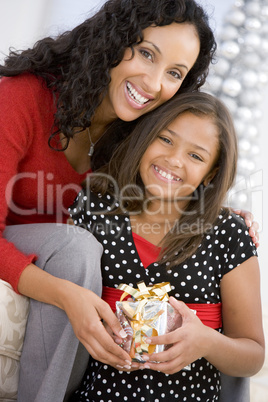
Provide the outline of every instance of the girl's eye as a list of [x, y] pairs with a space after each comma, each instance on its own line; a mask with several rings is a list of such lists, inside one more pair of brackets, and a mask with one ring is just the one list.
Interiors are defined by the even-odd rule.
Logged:
[[171, 140], [169, 138], [161, 136], [159, 136], [160, 140], [168, 144], [171, 144]]
[[153, 56], [149, 51], [142, 49], [140, 49], [140, 54], [146, 58], [146, 59], [153, 60]]
[[179, 72], [175, 71], [170, 71], [169, 74], [176, 79], [181, 80], [182, 78], [182, 76]]
[[198, 155], [193, 153], [194, 154], [190, 154], [190, 156], [197, 160], [202, 161], [204, 160], [199, 156]]

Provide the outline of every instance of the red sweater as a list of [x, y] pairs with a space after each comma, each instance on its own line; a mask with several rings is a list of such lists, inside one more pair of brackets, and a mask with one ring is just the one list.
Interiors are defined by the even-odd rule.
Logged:
[[6, 225], [24, 224], [46, 222], [65, 222], [68, 215], [67, 209], [72, 203], [77, 193], [81, 188], [80, 184], [86, 176], [77, 173], [68, 162], [63, 152], [58, 152], [49, 148], [48, 141], [53, 125], [55, 109], [53, 95], [47, 88], [43, 81], [30, 74], [9, 78], [1, 78], [0, 83], [0, 125], [1, 129], [0, 138], [0, 193], [2, 197], [0, 204], [0, 253], [1, 257], [0, 272], [0, 278], [10, 283], [16, 291], [19, 278], [24, 268], [36, 259], [35, 255], [25, 256], [11, 243], [1, 237]]

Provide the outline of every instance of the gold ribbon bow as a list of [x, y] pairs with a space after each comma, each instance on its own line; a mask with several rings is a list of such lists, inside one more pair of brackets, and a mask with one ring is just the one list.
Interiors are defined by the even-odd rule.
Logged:
[[134, 357], [136, 353], [142, 354], [143, 353], [153, 353], [155, 349], [156, 345], [148, 345], [144, 339], [150, 332], [150, 336], [158, 336], [158, 331], [152, 326], [164, 311], [165, 310], [160, 310], [149, 319], [144, 319], [144, 309], [147, 304], [153, 301], [168, 301], [169, 297], [167, 293], [172, 289], [169, 282], [160, 283], [153, 286], [146, 286], [144, 281], [137, 283], [138, 289], [137, 289], [125, 284], [121, 284], [117, 287], [124, 292], [119, 300], [122, 301], [127, 295], [131, 295], [138, 303], [134, 308], [133, 303], [124, 302], [124, 308], [128, 316], [131, 320], [131, 326], [133, 330], [133, 339], [130, 356]]
[[126, 284], [120, 284], [117, 288], [125, 292], [123, 294], [120, 299], [121, 302], [127, 295], [127, 294], [131, 295], [134, 299], [139, 300], [146, 299], [150, 298], [152, 301], [152, 297], [155, 300], [168, 301], [169, 297], [167, 293], [172, 290], [169, 282], [165, 282], [161, 283], [151, 286], [146, 286], [144, 282], [142, 281], [138, 283], [137, 282], [138, 289], [136, 289]]

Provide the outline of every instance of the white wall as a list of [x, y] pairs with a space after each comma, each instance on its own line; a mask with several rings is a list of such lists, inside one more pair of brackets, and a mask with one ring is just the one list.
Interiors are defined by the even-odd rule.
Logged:
[[0, 52], [6, 54], [10, 45], [15, 48], [23, 48], [30, 45], [33, 41], [33, 38], [38, 38], [39, 32], [44, 20], [49, 17], [50, 13], [49, 5], [52, 1], [48, 0], [22, 0], [24, 1], [16, 0], [0, 0]]
[[[267, 181], [268, 171], [268, 159], [267, 155], [268, 143], [268, 112], [268, 85], [263, 91], [263, 101], [260, 107], [263, 115], [260, 121], [256, 122], [259, 129], [259, 137], [257, 140], [260, 147], [260, 153], [258, 162], [256, 172], [261, 172], [262, 176], [262, 184], [256, 188], [257, 191], [252, 193], [251, 211], [254, 213], [254, 216], [260, 226], [260, 246], [258, 250], [259, 260], [261, 271], [261, 280], [262, 298], [264, 309], [268, 313], [268, 294], [267, 290], [268, 278], [268, 254], [267, 250], [268, 240], [268, 209], [264, 207], [268, 205], [268, 185]], [[212, 27], [214, 27], [217, 35], [221, 30], [224, 18], [235, 2], [235, 0], [199, 0], [199, 3], [205, 6], [210, 16], [212, 11]]]
[[66, 30], [70, 29], [81, 22], [95, 10], [105, 1], [101, 0], [0, 0], [0, 61], [7, 54], [10, 46], [20, 49], [30, 46], [43, 37], [49, 35], [55, 35]]
[[[9, 46], [17, 48], [24, 48], [31, 45], [38, 39], [49, 34], [54, 35], [58, 33], [71, 28], [76, 25], [87, 17], [91, 9], [97, 9], [105, 0], [5, 0], [0, 0], [0, 59], [3, 59], [3, 53], [7, 54]], [[259, 259], [261, 267], [262, 279], [262, 296], [263, 302], [268, 309], [268, 293], [265, 288], [268, 281], [268, 256], [266, 250], [268, 243], [268, 213], [267, 208], [262, 208], [259, 202], [252, 205], [252, 210], [261, 227], [260, 236], [261, 246], [259, 249]], [[263, 206], [268, 205], [268, 186], [266, 185], [268, 170], [268, 159], [266, 154], [268, 147], [268, 136], [267, 132], [268, 122], [268, 92], [267, 90], [262, 104], [263, 116], [260, 122], [260, 147], [262, 151], [259, 159], [258, 170], [263, 170], [263, 184], [259, 189], [263, 197]], [[199, 0], [207, 9], [212, 18], [212, 25], [217, 31], [221, 29], [222, 20], [235, 0]]]

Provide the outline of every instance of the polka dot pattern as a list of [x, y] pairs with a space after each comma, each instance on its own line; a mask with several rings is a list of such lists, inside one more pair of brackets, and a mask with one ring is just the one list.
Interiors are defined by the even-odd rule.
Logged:
[[[82, 190], [70, 211], [75, 224], [89, 229], [103, 245], [104, 249], [102, 260], [103, 286], [116, 287], [123, 282], [135, 287], [137, 282], [142, 280], [147, 284], [152, 284], [160, 282], [170, 282], [172, 286], [171, 295], [187, 303], [217, 303], [221, 302], [220, 289], [220, 283], [223, 276], [252, 256], [256, 254], [256, 250], [252, 242], [242, 218], [234, 214], [230, 214], [227, 219], [220, 215], [217, 224], [204, 238], [196, 253], [183, 263], [171, 269], [167, 269], [167, 265], [161, 265], [156, 262], [144, 268], [136, 249], [132, 234], [129, 217], [125, 215], [105, 215], [112, 202], [107, 196], [101, 197], [97, 196], [92, 193], [85, 194]], [[171, 401], [218, 401], [220, 389], [220, 374], [217, 369], [204, 359], [200, 359], [191, 364], [191, 370], [183, 370], [171, 376], [148, 370], [138, 371], [131, 373], [121, 372], [114, 369], [90, 358], [89, 365], [79, 389], [71, 401], [137, 401], [162, 401], [168, 398]]]

